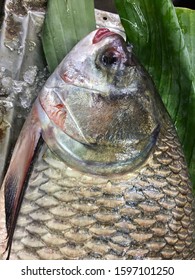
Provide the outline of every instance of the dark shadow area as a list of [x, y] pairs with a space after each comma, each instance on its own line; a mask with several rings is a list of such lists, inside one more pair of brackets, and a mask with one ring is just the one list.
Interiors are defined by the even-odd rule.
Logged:
[[5, 0], [0, 0], [0, 15], [1, 17], [4, 13], [4, 6]]
[[113, 0], [94, 0], [95, 6], [95, 8], [106, 11], [114, 13], [117, 13], [117, 10], [116, 10], [114, 2], [116, 1]]
[[195, 9], [195, 1], [193, 0], [173, 0], [174, 5], [180, 7], [184, 7], [188, 8]]
[[[102, 10], [108, 11], [110, 12], [117, 13], [117, 11], [115, 7], [114, 0], [94, 0], [95, 6], [95, 8]], [[188, 8], [195, 9], [195, 1], [193, 0], [173, 0], [173, 2], [175, 6], [184, 7]]]

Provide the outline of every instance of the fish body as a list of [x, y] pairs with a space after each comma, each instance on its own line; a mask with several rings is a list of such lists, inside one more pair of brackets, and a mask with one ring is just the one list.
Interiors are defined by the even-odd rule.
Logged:
[[[184, 157], [175, 129], [150, 78], [132, 52], [132, 47], [126, 44], [121, 36], [107, 29], [103, 28], [91, 33], [74, 47], [49, 78], [35, 102], [18, 140], [1, 189], [0, 199], [2, 251], [6, 257], [8, 250], [10, 259], [184, 259], [194, 259], [194, 215], [192, 190]], [[38, 156], [34, 158], [34, 165], [23, 197], [26, 176], [40, 138], [45, 142], [37, 152]]]

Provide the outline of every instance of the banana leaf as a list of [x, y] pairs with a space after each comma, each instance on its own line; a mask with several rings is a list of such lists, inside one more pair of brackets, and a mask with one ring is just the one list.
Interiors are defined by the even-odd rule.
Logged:
[[183, 8], [175, 8], [170, 0], [114, 0], [127, 36], [127, 40], [134, 45], [134, 51], [143, 65], [146, 67], [153, 79], [166, 107], [174, 122], [181, 142], [183, 147], [193, 184], [195, 185], [195, 93], [195, 11]]
[[94, 0], [54, 0], [49, 0], [48, 3], [47, 12], [43, 29], [42, 37], [43, 47], [50, 72], [52, 72], [74, 45], [90, 32], [95, 29]]

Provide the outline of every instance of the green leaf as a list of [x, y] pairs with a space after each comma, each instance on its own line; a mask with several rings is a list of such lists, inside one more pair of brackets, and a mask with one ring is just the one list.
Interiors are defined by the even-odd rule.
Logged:
[[50, 72], [52, 72], [65, 56], [72, 48], [75, 44], [90, 32], [95, 29], [94, 1], [92, 0], [49, 0], [48, 5], [47, 12], [43, 29], [42, 39], [43, 47]]
[[195, 79], [194, 75], [195, 71], [195, 11], [184, 9], [175, 9], [171, 0], [115, 0], [116, 6], [120, 16], [121, 20], [126, 32], [128, 41], [134, 45], [134, 51], [151, 75], [160, 93], [164, 103], [174, 122], [183, 147], [193, 183], [195, 184], [195, 92]]
[[[192, 77], [192, 86], [191, 91], [189, 95], [189, 104], [187, 108], [186, 106], [186, 111], [188, 115], [188, 125], [186, 128], [186, 136], [183, 143], [185, 150], [188, 150], [190, 159], [189, 162], [190, 171], [193, 182], [195, 186], [195, 149], [194, 130], [195, 124], [194, 126], [195, 120], [194, 116], [195, 114], [195, 60], [195, 12], [194, 10], [178, 8], [177, 7], [176, 11], [180, 26], [184, 37], [185, 43], [189, 53], [189, 57], [191, 65], [190, 69]], [[194, 148], [190, 149], [188, 149], [188, 145], [192, 146]]]

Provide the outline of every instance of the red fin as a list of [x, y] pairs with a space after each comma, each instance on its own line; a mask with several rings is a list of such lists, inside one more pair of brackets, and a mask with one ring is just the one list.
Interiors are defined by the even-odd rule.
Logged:
[[36, 105], [34, 105], [32, 110], [25, 123], [20, 134], [13, 152], [11, 160], [6, 174], [3, 182], [1, 192], [4, 192], [5, 210], [7, 234], [8, 241], [7, 246], [8, 250], [11, 245], [14, 230], [19, 209], [22, 201], [24, 190], [24, 183], [32, 160], [40, 135], [41, 130], [36, 112]]

